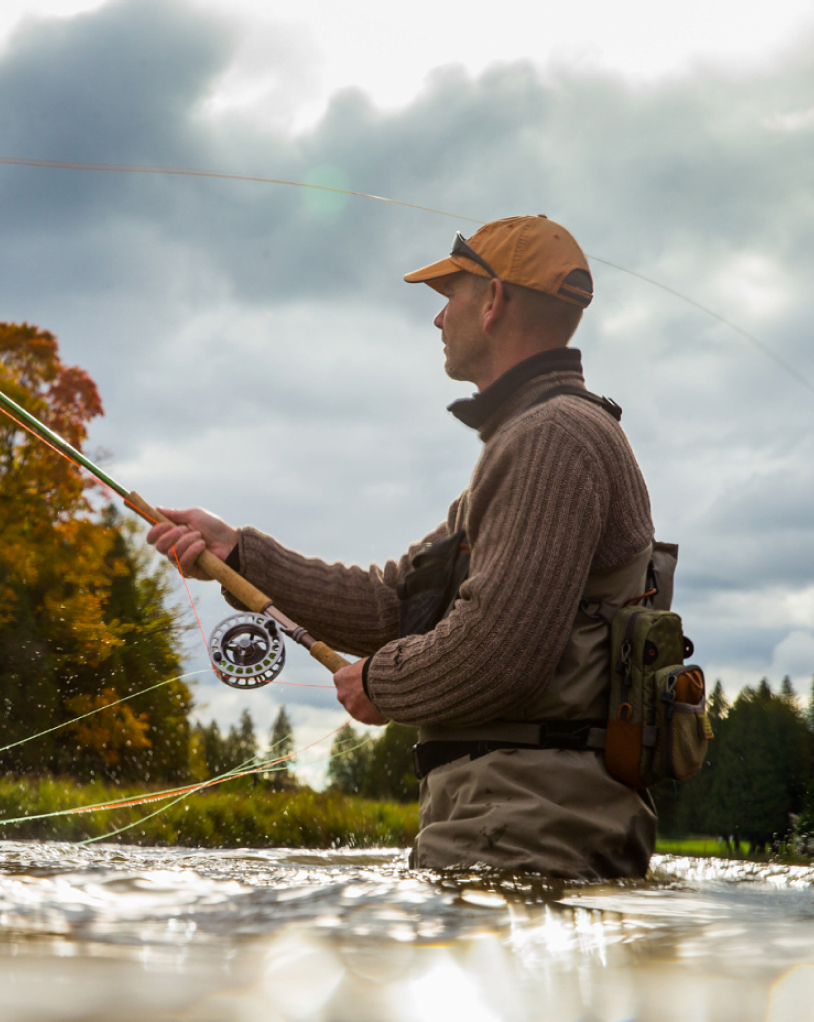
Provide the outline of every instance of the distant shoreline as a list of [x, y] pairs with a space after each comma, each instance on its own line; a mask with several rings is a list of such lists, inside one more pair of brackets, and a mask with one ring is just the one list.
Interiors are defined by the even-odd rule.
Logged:
[[[49, 777], [40, 778], [0, 776], [0, 839], [28, 839], [79, 842], [89, 839], [132, 845], [209, 848], [266, 847], [325, 849], [330, 848], [411, 847], [418, 830], [418, 804], [368, 800], [334, 791], [316, 792], [307, 787], [291, 791], [277, 791], [242, 779], [211, 790], [194, 793], [161, 810], [161, 803], [24, 820], [4, 826], [1, 820], [37, 816], [149, 793], [149, 787], [116, 787], [99, 782], [82, 785], [69, 778]], [[799, 855], [783, 844], [778, 853], [749, 853], [744, 845], [738, 853], [716, 837], [696, 836], [683, 838], [665, 837], [657, 841], [656, 854], [809, 865], [811, 857]], [[123, 827], [129, 827], [118, 834], [111, 833]]]

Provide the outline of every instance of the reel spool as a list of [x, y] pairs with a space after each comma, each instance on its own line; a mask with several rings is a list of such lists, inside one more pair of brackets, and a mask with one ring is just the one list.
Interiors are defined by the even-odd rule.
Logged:
[[225, 684], [240, 689], [252, 689], [262, 687], [275, 679], [284, 667], [285, 651], [282, 632], [276, 621], [265, 614], [246, 612], [233, 615], [220, 623], [213, 631], [208, 644], [209, 655], [214, 671]]

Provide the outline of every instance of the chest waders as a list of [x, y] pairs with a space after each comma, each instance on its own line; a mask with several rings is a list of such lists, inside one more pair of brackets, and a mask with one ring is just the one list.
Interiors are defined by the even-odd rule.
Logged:
[[[613, 777], [634, 788], [642, 789], [664, 778], [685, 779], [701, 767], [711, 733], [705, 712], [704, 676], [700, 666], [684, 666], [684, 657], [692, 655], [692, 644], [683, 637], [680, 617], [670, 611], [674, 571], [678, 550], [676, 545], [654, 542], [621, 567], [589, 575], [572, 631], [557, 667], [539, 717], [532, 706], [528, 720], [496, 720], [477, 727], [422, 726], [413, 753], [416, 776], [420, 779], [436, 768], [468, 755], [472, 761], [499, 749], [560, 749], [603, 752], [606, 768]], [[464, 529], [423, 549], [413, 558], [413, 568], [398, 587], [400, 636], [427, 633], [450, 614], [469, 571], [470, 549]], [[526, 410], [565, 394], [595, 403], [619, 422], [623, 410], [614, 402], [575, 386], [560, 385], [540, 396]], [[572, 694], [575, 702], [555, 706], [559, 692]], [[576, 709], [588, 706], [594, 715], [576, 717]]]

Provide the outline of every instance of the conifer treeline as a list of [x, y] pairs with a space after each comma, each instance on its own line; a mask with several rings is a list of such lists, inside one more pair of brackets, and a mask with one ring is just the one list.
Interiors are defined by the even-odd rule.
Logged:
[[372, 799], [408, 802], [418, 799], [419, 784], [413, 769], [412, 747], [417, 741], [417, 729], [390, 722], [383, 731], [365, 734], [357, 733], [350, 725], [339, 732], [333, 742], [328, 772], [329, 785], [347, 795], [357, 795]]
[[752, 850], [763, 850], [767, 845], [785, 842], [794, 827], [800, 833], [814, 833], [814, 682], [807, 711], [800, 706], [789, 678], [785, 677], [777, 694], [764, 677], [756, 688], [744, 687], [730, 707], [719, 682], [715, 685], [707, 707], [715, 737], [710, 743], [705, 767], [692, 779], [677, 785], [667, 781], [651, 790], [659, 812], [659, 832], [665, 836], [709, 835], [721, 837], [733, 847], [747, 841]]
[[[746, 841], [754, 851], [787, 839], [794, 827], [798, 833], [814, 835], [814, 682], [807, 711], [801, 707], [788, 677], [776, 694], [765, 677], [756, 688], [745, 687], [730, 707], [718, 681], [707, 704], [715, 736], [710, 743], [705, 767], [693, 778], [682, 783], [666, 782], [651, 789], [659, 814], [659, 834], [666, 837], [718, 836], [734, 847]], [[391, 723], [378, 739], [365, 741], [351, 729], [342, 730], [335, 740], [329, 775], [332, 786], [347, 794], [406, 802], [417, 797], [419, 787], [412, 771], [411, 750], [417, 731]]]
[[[216, 777], [250, 760], [259, 748], [249, 712], [224, 737], [215, 723], [191, 727], [192, 695], [180, 680], [116, 706], [118, 700], [181, 673], [185, 624], [172, 600], [167, 566], [153, 569], [134, 522], [100, 503], [100, 489], [73, 465], [0, 414], [0, 748], [65, 723], [51, 735], [0, 752], [0, 772], [71, 775], [80, 780], [155, 782]], [[714, 733], [705, 769], [683, 785], [664, 784], [653, 790], [663, 835], [717, 835], [758, 848], [786, 837], [796, 817], [799, 831], [814, 834], [814, 693], [807, 713], [800, 708], [788, 678], [776, 694], [765, 679], [755, 688], [745, 688], [730, 708], [718, 683], [709, 702]], [[103, 412], [95, 382], [80, 368], [63, 365], [54, 336], [33, 326], [0, 323], [0, 389], [80, 449], [86, 440], [88, 423]], [[410, 751], [417, 735], [414, 729], [392, 724], [373, 738], [345, 727], [335, 740], [329, 768], [329, 784], [347, 794], [406, 802], [418, 797]], [[268, 742], [278, 759], [293, 752], [292, 725], [283, 707]], [[269, 771], [267, 783], [282, 789], [296, 784], [290, 759]], [[96, 710], [83, 721], [67, 723]]]
[[190, 771], [195, 780], [205, 780], [255, 764], [259, 757], [269, 762], [268, 770], [245, 780], [252, 784], [262, 780], [275, 790], [290, 790], [298, 786], [293, 770], [295, 765], [293, 728], [286, 707], [281, 706], [270, 731], [268, 742], [262, 749], [255, 730], [255, 725], [249, 709], [244, 709], [238, 724], [232, 726], [226, 735], [222, 735], [217, 722], [212, 720], [209, 725], [198, 724], [193, 728], [190, 749]]

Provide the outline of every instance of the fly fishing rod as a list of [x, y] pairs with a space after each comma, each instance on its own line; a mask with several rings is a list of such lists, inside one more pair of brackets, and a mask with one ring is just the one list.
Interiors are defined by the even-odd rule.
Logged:
[[[273, 681], [282, 671], [285, 660], [284, 636], [305, 647], [315, 659], [333, 673], [348, 665], [348, 661], [326, 644], [317, 640], [273, 605], [270, 598], [208, 550], [204, 550], [195, 562], [248, 609], [229, 616], [214, 629], [208, 643], [208, 650], [213, 670], [224, 683], [237, 689], [256, 689]], [[151, 524], [171, 521], [134, 491], [129, 491], [60, 436], [0, 390], [0, 409], [12, 420], [29, 431], [119, 495], [126, 504]]]

